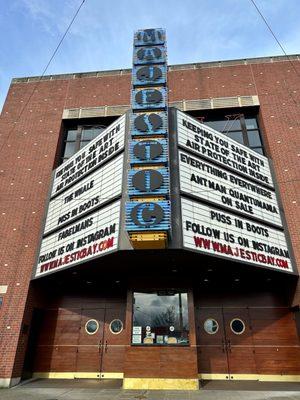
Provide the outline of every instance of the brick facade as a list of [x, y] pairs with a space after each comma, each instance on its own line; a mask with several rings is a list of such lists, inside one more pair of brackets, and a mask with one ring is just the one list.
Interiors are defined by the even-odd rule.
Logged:
[[[84, 75], [46, 78], [40, 82], [23, 80], [12, 82], [3, 109], [0, 122], [1, 163], [0, 170], [0, 213], [2, 232], [0, 243], [0, 285], [9, 285], [0, 312], [0, 378], [21, 377], [24, 354], [27, 340], [26, 333], [21, 333], [23, 323], [29, 324], [31, 306], [24, 315], [25, 306], [33, 301], [28, 298], [29, 285], [39, 240], [47, 195], [61, 128], [63, 110], [67, 108], [92, 107], [130, 104], [131, 75], [128, 70], [121, 73], [101, 74], [97, 77]], [[169, 100], [173, 101], [238, 96], [258, 95], [260, 104], [259, 118], [263, 129], [263, 137], [269, 156], [273, 161], [284, 210], [298, 267], [300, 269], [300, 237], [299, 233], [300, 219], [300, 138], [299, 111], [300, 94], [299, 79], [290, 63], [278, 56], [273, 63], [268, 60], [251, 60], [213, 66], [205, 63], [171, 68], [169, 75]], [[300, 287], [299, 284], [292, 304], [300, 305]], [[19, 119], [18, 115], [35, 87], [35, 91]], [[294, 65], [300, 73], [299, 61], [294, 60]]]

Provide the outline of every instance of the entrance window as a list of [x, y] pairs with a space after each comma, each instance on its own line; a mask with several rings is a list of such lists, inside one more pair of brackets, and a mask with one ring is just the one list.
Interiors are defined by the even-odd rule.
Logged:
[[123, 324], [121, 320], [119, 319], [115, 319], [110, 323], [109, 328], [112, 334], [118, 334], [122, 332], [123, 328]]
[[137, 345], [187, 345], [189, 342], [188, 304], [187, 293], [181, 292], [174, 290], [162, 290], [164, 291], [135, 292], [134, 295], [132, 338], [132, 344]]
[[99, 328], [99, 324], [97, 320], [92, 319], [86, 322], [85, 329], [88, 334], [91, 335], [95, 334], [98, 330]]
[[204, 323], [204, 330], [209, 334], [216, 334], [219, 329], [219, 325], [217, 321], [215, 319], [209, 318]]
[[245, 326], [244, 322], [240, 319], [236, 319], [238, 318], [234, 319], [230, 322], [230, 327], [233, 333], [238, 334], [236, 335], [242, 334], [245, 330]]

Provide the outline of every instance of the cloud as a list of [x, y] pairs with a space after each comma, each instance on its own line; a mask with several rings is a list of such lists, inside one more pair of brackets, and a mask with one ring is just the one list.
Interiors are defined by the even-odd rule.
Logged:
[[35, 19], [39, 19], [53, 17], [54, 15], [50, 10], [49, 5], [49, 1], [43, 0], [19, 0], [19, 3], [23, 4], [23, 5], [26, 10], [26, 11], [30, 13], [31, 18]]

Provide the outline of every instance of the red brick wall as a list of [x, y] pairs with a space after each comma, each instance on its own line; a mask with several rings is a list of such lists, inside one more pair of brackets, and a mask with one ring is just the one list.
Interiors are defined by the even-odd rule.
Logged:
[[[16, 350], [19, 342], [18, 353], [22, 350], [20, 332], [32, 269], [34, 265], [45, 205], [61, 124], [61, 117], [64, 108], [71, 108], [110, 105], [126, 105], [130, 103], [131, 76], [127, 74], [122, 76], [111, 76], [41, 81], [19, 120], [19, 114], [37, 82], [11, 84], [0, 120], [0, 218], [2, 230], [0, 241], [0, 285], [8, 285], [8, 290], [4, 297], [4, 303], [0, 313], [0, 377], [21, 376], [22, 362], [15, 363]], [[300, 239], [299, 235], [300, 217], [299, 209], [300, 197], [300, 146], [299, 107], [300, 95], [299, 80], [289, 62], [277, 62], [173, 71], [169, 73], [170, 101], [217, 97], [258, 95], [260, 102], [260, 115], [264, 128], [264, 136], [273, 161], [295, 254], [300, 266]], [[300, 302], [300, 286], [294, 303]], [[19, 353], [18, 360], [22, 359]], [[299, 62], [297, 66], [300, 73]]]

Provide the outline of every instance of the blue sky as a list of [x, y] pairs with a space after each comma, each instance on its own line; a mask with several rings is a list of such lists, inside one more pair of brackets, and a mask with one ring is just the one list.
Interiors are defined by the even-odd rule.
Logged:
[[[86, 0], [74, 24], [49, 68], [47, 74], [126, 68], [131, 67], [133, 31], [141, 28], [162, 27], [167, 30], [169, 64], [254, 57], [283, 54], [249, 0]], [[12, 77], [40, 75], [47, 63], [81, 1], [77, 0], [0, 0], [0, 111]], [[300, 0], [255, 0], [288, 53], [300, 53], [300, 26], [299, 22]]]

